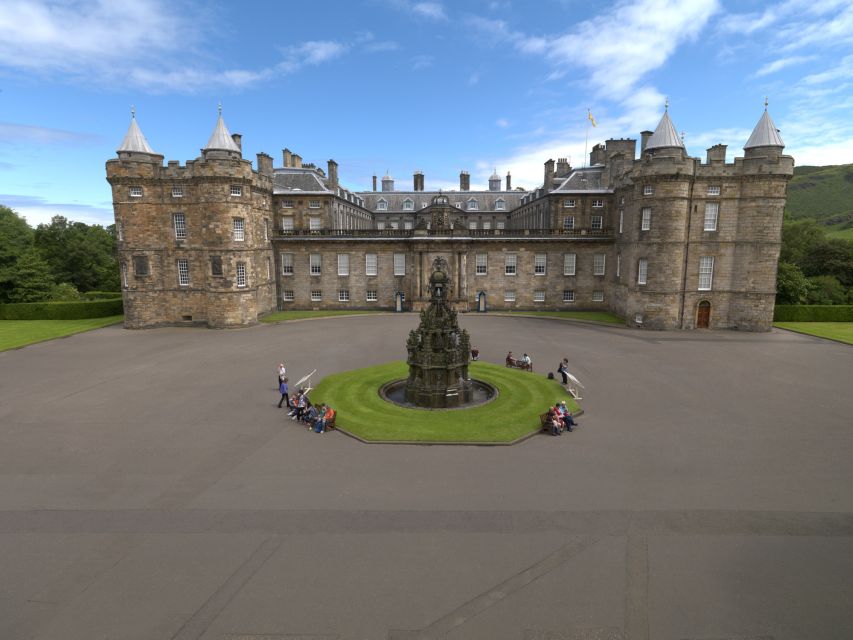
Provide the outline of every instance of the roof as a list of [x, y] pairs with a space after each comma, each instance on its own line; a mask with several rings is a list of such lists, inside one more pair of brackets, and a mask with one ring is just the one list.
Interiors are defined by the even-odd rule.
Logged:
[[293, 191], [310, 192], [330, 192], [326, 185], [324, 180], [314, 171], [310, 169], [297, 169], [276, 169], [274, 173], [274, 194], [279, 194]]
[[653, 134], [648, 140], [644, 150], [657, 148], [676, 147], [684, 147], [683, 143], [678, 135], [674, 126], [668, 114], [666, 110]]
[[755, 127], [743, 149], [771, 146], [783, 147], [785, 146], [777, 129], [766, 108], [764, 113]]
[[148, 143], [138, 126], [134, 115], [131, 120], [128, 130], [117, 152], [138, 152], [151, 154], [155, 154]]
[[434, 197], [438, 195], [446, 196], [450, 205], [454, 206], [460, 202], [461, 211], [467, 211], [467, 201], [473, 198], [478, 204], [478, 211], [496, 211], [495, 203], [500, 199], [504, 201], [505, 205], [503, 210], [509, 211], [521, 204], [521, 199], [527, 192], [514, 190], [510, 191], [394, 191], [379, 191], [357, 192], [358, 196], [363, 197], [365, 208], [376, 211], [378, 200], [383, 199], [388, 203], [387, 209], [382, 213], [403, 211], [403, 200], [410, 199], [413, 203], [413, 210], [417, 211], [431, 204]]
[[604, 181], [604, 174], [603, 167], [597, 167], [583, 168], [573, 170], [553, 192], [579, 192], [602, 191], [610, 191]]
[[213, 132], [207, 144], [203, 150], [222, 150], [240, 152], [240, 147], [236, 144], [227, 128], [220, 113]]

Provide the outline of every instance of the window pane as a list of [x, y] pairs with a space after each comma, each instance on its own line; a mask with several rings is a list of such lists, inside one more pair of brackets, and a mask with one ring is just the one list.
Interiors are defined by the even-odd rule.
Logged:
[[564, 254], [564, 275], [568, 275], [572, 276], [575, 275], [576, 269], [576, 254], [572, 253], [567, 253], [569, 254]]
[[291, 275], [294, 273], [293, 258], [293, 253], [280, 253], [281, 261], [281, 271], [282, 275]]
[[313, 277], [313, 275], [321, 275], [322, 269], [321, 254], [310, 254], [309, 259], [310, 273]]
[[534, 259], [534, 275], [545, 275], [546, 271], [546, 254], [535, 254]]
[[545, 300], [545, 291], [543, 290], [535, 290], [534, 293], [533, 298], [534, 302], [544, 302]]
[[564, 290], [563, 293], [563, 302], [574, 302], [574, 291], [572, 290]]
[[605, 275], [605, 262], [606, 258], [605, 254], [595, 254], [593, 262], [593, 271], [594, 275]]
[[236, 265], [236, 281], [237, 287], [247, 287], [246, 267], [245, 263], [239, 261]]
[[244, 230], [244, 220], [241, 218], [233, 218], [233, 239], [236, 241], [244, 241], [245, 237]]
[[338, 276], [349, 276], [349, 254], [337, 254], [338, 270]]
[[644, 207], [642, 210], [641, 226], [641, 230], [650, 230], [651, 212], [651, 207]]
[[174, 213], [173, 216], [175, 235], [176, 239], [185, 239], [187, 235], [186, 232], [185, 215], [182, 213]]
[[603, 227], [603, 216], [592, 216], [591, 221], [591, 228], [595, 230], [601, 230]]
[[647, 259], [641, 258], [638, 262], [638, 284], [646, 284], [647, 278], [647, 269], [648, 265], [647, 263]]
[[406, 273], [405, 254], [401, 253], [394, 253], [394, 276], [404, 276]]
[[365, 271], [367, 276], [377, 276], [377, 254], [371, 253], [365, 254]]
[[177, 262], [179, 286], [188, 286], [190, 283], [189, 277], [188, 260], [186, 259], [178, 259]]
[[507, 254], [505, 257], [505, 275], [516, 275], [517, 260], [517, 256], [514, 254]]
[[487, 254], [476, 254], [476, 275], [487, 275]]
[[292, 302], [294, 299], [294, 291], [292, 290], [284, 290], [282, 294], [282, 297], [283, 301], [288, 302]]
[[719, 208], [719, 203], [714, 202], [710, 202], [705, 204], [704, 229], [706, 231], [715, 231], [717, 227], [717, 223]]
[[505, 296], [504, 298], [505, 302], [515, 302], [516, 298], [516, 296], [515, 291], [505, 291]]
[[704, 256], [700, 258], [699, 275], [699, 281], [698, 290], [711, 290], [712, 285], [714, 258], [713, 256]]

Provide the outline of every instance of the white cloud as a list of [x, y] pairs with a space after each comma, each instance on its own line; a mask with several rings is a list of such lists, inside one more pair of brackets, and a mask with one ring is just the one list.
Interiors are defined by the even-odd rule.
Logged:
[[420, 16], [436, 20], [447, 20], [447, 16], [444, 8], [442, 4], [435, 2], [419, 2], [412, 5], [411, 8], [412, 12]]
[[419, 70], [431, 67], [433, 64], [434, 60], [433, 56], [427, 55], [418, 55], [411, 58], [412, 64], [412, 70]]
[[503, 128], [507, 128], [510, 124], [508, 120], [504, 118], [498, 118], [495, 123], [498, 127]]
[[819, 166], [826, 165], [853, 163], [853, 136], [842, 140], [824, 144], [814, 144], [792, 145], [786, 148], [785, 153], [792, 155], [798, 166], [809, 165], [815, 165]]
[[761, 67], [754, 75], [756, 77], [761, 77], [775, 73], [785, 68], [796, 65], [815, 60], [818, 56], [811, 55], [807, 56], [791, 56], [778, 59]]
[[0, 122], [0, 141], [7, 142], [23, 141], [42, 144], [71, 143], [76, 144], [97, 142], [100, 138], [93, 134], [82, 133], [44, 127], [4, 122]]

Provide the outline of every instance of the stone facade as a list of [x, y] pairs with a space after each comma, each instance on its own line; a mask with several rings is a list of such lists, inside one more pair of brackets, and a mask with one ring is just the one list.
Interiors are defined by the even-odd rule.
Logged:
[[[608, 310], [625, 317], [627, 325], [660, 329], [731, 328], [766, 331], [771, 327], [783, 210], [794, 159], [782, 154], [781, 140], [766, 111], [741, 157], [727, 164], [722, 144], [709, 149], [705, 161], [688, 156], [666, 113], [654, 134], [644, 131], [638, 159], [635, 139], [608, 140], [592, 149], [589, 167], [573, 169], [565, 159], [545, 162], [542, 186], [531, 192], [503, 190], [495, 172], [487, 192], [471, 192], [462, 172], [459, 192], [423, 192], [423, 174], [414, 174], [414, 191], [395, 192], [391, 176], [384, 176], [382, 192], [351, 192], [338, 184], [337, 164], [330, 159], [327, 173], [285, 149], [283, 168], [273, 169], [271, 157], [259, 153], [256, 170], [240, 155], [239, 136], [230, 137], [221, 120], [201, 157], [182, 166], [151, 151], [134, 122], [116, 159], [107, 162], [107, 177], [112, 186], [124, 290], [126, 327], [190, 323], [224, 328], [257, 322], [258, 316], [276, 309], [423, 309], [429, 301], [429, 266], [438, 258], [447, 262], [450, 280], [449, 300], [457, 310]], [[467, 212], [454, 204], [478, 197], [477, 208]], [[510, 209], [494, 211], [498, 199]], [[395, 219], [409, 224], [381, 225]], [[416, 200], [412, 212], [406, 199]]]

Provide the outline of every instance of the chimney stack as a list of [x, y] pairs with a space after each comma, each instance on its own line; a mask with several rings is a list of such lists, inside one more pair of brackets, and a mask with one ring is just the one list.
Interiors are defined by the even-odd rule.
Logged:
[[709, 164], [713, 161], [721, 162], [725, 162], [726, 151], [728, 145], [718, 144], [707, 149], [707, 158], [706, 162]]
[[510, 191], [512, 190], [511, 181], [511, 173], [508, 171], [506, 175], [506, 191]]
[[569, 172], [569, 164], [567, 158], [558, 158], [556, 166], [556, 173], [557, 177], [562, 177], [566, 176]]
[[283, 166], [286, 168], [290, 167], [292, 163], [292, 155], [289, 149], [285, 148], [283, 151]]
[[331, 190], [336, 190], [338, 186], [338, 166], [337, 162], [330, 158], [327, 163], [328, 171], [328, 183]]
[[544, 163], [544, 183], [543, 187], [545, 192], [547, 193], [551, 191], [553, 186], [555, 167], [554, 159], [550, 159]]
[[265, 153], [262, 152], [257, 154], [257, 161], [258, 173], [262, 175], [268, 176], [272, 176], [273, 172], [273, 164], [272, 157]]
[[377, 191], [377, 176], [374, 174], [372, 177], [372, 191], [375, 192]]
[[460, 172], [460, 191], [470, 191], [470, 174], [464, 170]]
[[296, 153], [292, 154], [292, 166], [296, 168], [302, 168], [302, 157]]
[[242, 147], [241, 143], [242, 135], [237, 133], [233, 133], [231, 137], [237, 146], [242, 152]]
[[422, 172], [418, 170], [413, 174], [414, 186], [414, 191], [424, 191], [424, 176]]
[[647, 130], [641, 132], [641, 144], [640, 153], [642, 154], [645, 150], [647, 143], [649, 139], [653, 134], [653, 132]]

